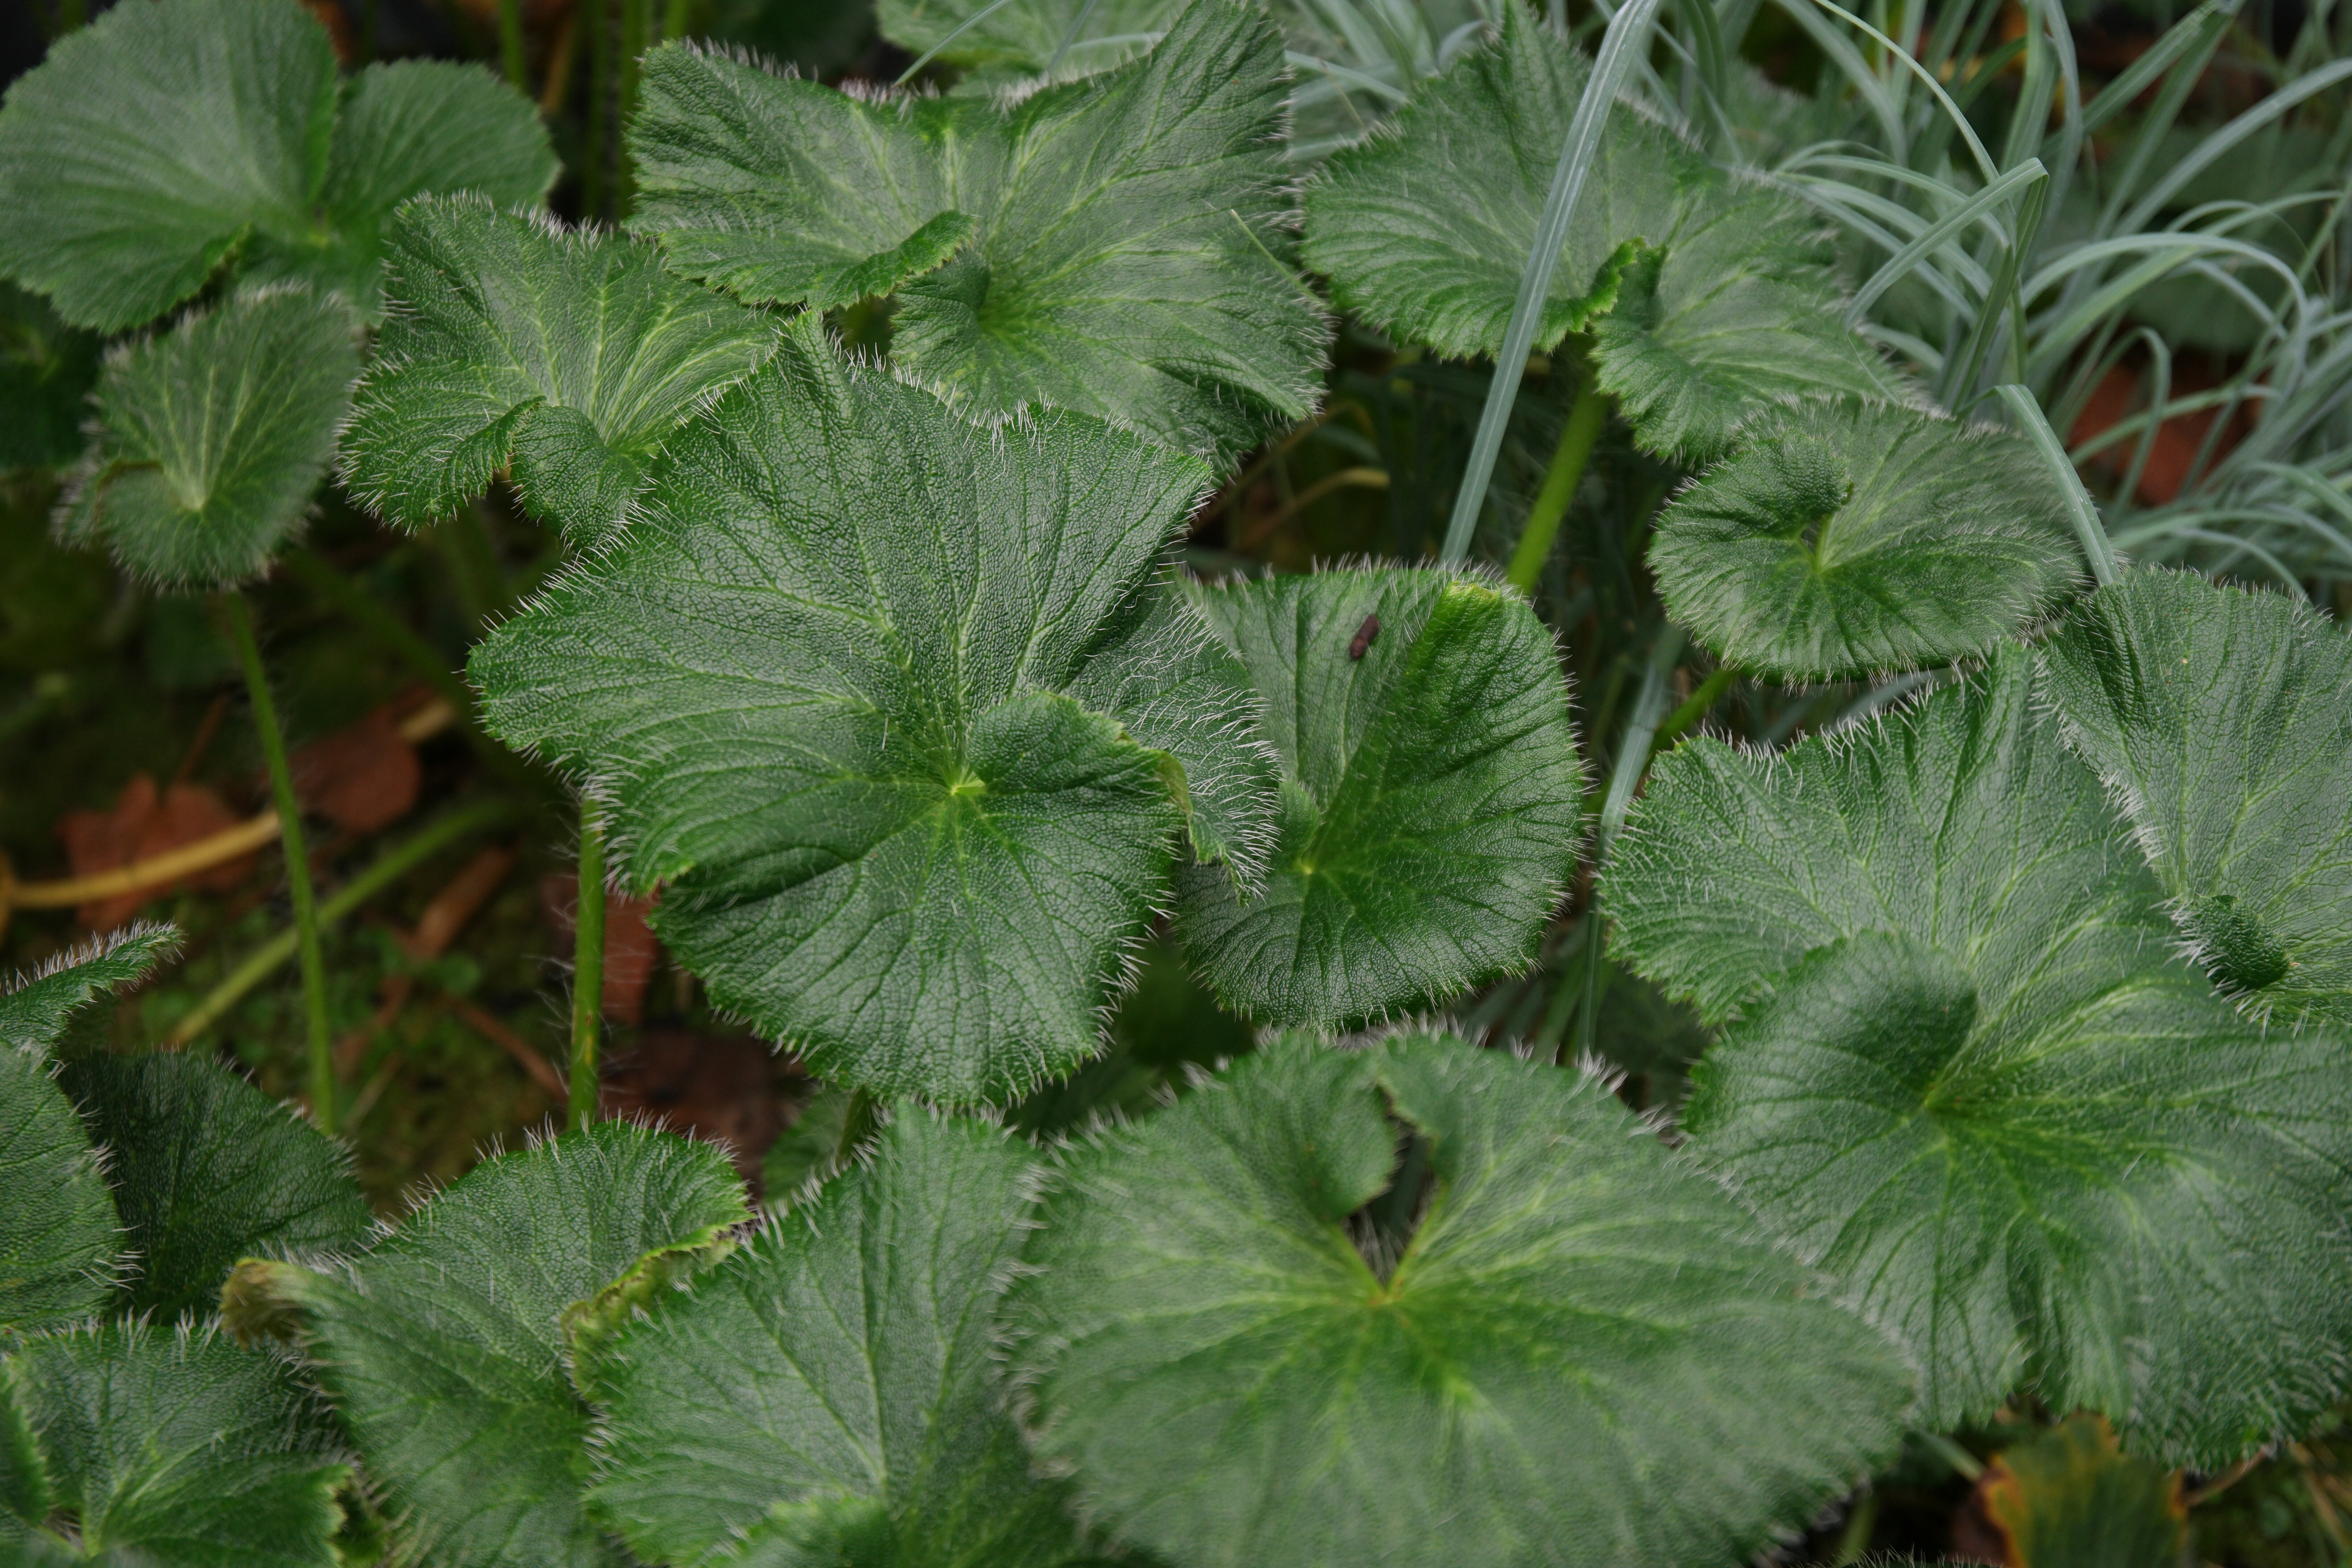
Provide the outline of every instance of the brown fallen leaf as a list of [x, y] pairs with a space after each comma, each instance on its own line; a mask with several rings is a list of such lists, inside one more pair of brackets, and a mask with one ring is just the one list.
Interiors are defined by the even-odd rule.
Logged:
[[[643, 1021], [646, 994], [661, 949], [646, 921], [659, 897], [641, 899], [608, 893], [606, 898], [602, 1012], [604, 1016], [631, 1026]], [[573, 932], [578, 885], [575, 875], [551, 874], [542, 879], [541, 889], [542, 907], [551, 924], [564, 937]]]
[[604, 1065], [601, 1109], [606, 1117], [640, 1116], [727, 1149], [740, 1173], [756, 1189], [763, 1156], [784, 1125], [784, 1108], [775, 1090], [772, 1060], [763, 1046], [742, 1037], [706, 1036], [677, 1029], [648, 1029], [632, 1048], [609, 1056]]
[[[66, 813], [54, 826], [74, 876], [80, 877], [114, 869], [187, 845], [236, 826], [240, 819], [215, 792], [201, 784], [176, 783], [159, 793], [152, 775], [134, 775], [107, 812], [82, 809]], [[195, 889], [216, 891], [235, 886], [250, 870], [255, 856], [247, 854], [201, 872], [180, 878], [165, 885], [78, 906], [76, 918], [91, 929], [110, 929], [129, 920], [145, 902], [166, 894]]]
[[289, 761], [296, 792], [305, 807], [351, 834], [371, 834], [391, 825], [415, 807], [423, 774], [416, 750], [402, 733], [399, 716], [405, 705], [398, 701], [377, 708], [355, 722], [293, 751]]
[[1954, 1552], [2006, 1568], [2178, 1568], [2186, 1542], [2187, 1512], [2180, 1473], [2124, 1453], [2105, 1416], [2079, 1412], [2052, 1428], [2006, 1448], [1989, 1464], [1951, 1528]]

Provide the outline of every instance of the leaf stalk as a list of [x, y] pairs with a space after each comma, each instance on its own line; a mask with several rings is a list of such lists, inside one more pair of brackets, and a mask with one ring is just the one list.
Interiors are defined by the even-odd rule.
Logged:
[[600, 1108], [601, 1077], [599, 1057], [605, 918], [604, 837], [601, 808], [583, 798], [580, 817], [578, 881], [575, 909], [575, 951], [569, 1083], [570, 1118], [574, 1129], [585, 1128], [597, 1119]]
[[243, 669], [275, 801], [292, 910], [304, 995], [308, 1096], [313, 1119], [322, 1131], [331, 1133], [336, 1128], [335, 1082], [325, 972], [317, 903], [287, 750], [246, 601], [233, 590], [220, 596], [222, 617]]
[[1613, 402], [1589, 372], [1575, 398], [1507, 573], [1512, 585], [1532, 597], [1601, 430], [1605, 427]]

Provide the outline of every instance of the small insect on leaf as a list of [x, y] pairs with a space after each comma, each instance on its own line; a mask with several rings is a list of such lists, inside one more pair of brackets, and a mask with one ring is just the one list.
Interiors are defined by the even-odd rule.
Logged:
[[1366, 616], [1349, 645], [1349, 658], [1354, 661], [1360, 661], [1380, 635], [1381, 624], [1377, 613]]

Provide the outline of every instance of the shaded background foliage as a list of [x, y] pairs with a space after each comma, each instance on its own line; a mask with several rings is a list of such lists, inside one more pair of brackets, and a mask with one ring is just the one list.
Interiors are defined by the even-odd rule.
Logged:
[[[1948, 129], [1803, 6], [1737, 5], [1712, 57], [1678, 7], [1637, 92], [1718, 158], [1766, 170], [1839, 226], [1838, 267], [1863, 330], [1950, 403], [1969, 401], [1979, 328], [2059, 242], [2106, 234], [2119, 265], [2179, 246], [2181, 258], [2111, 298], [2047, 279], [2011, 367], [2035, 387], [2132, 554], [2294, 588], [2340, 616], [2352, 610], [2352, 294], [2338, 238], [2352, 142], [2339, 23], [2329, 6], [2263, 0], [2214, 15], [2209, 57], [2175, 98], [2144, 85], [2100, 99], [2189, 8], [2151, 0], [2069, 11], [2070, 69], [2011, 5], [1930, 12], [1968, 118], [1988, 145], [2017, 144], [2029, 95], [2098, 106], [2088, 159], [2137, 184], [2101, 202], [2058, 169], [2041, 196], [1988, 209], [2015, 242], [1961, 247], [1966, 226], [1899, 276], [1877, 277], [1888, 257], [1965, 203], [1973, 186], [1891, 195], [1878, 174]], [[330, 827], [313, 855], [326, 887], [369, 890], [327, 936], [345, 1127], [368, 1197], [381, 1214], [562, 1110], [562, 967], [572, 909], [569, 809], [552, 780], [479, 741], [429, 679], [556, 569], [562, 545], [503, 488], [424, 535], [388, 534], [330, 486], [287, 569], [256, 589], [308, 805]], [[199, 601], [158, 594], [49, 534], [59, 466], [82, 446], [71, 423], [30, 411], [0, 437], [0, 847], [25, 879], [115, 866], [227, 826], [267, 801], [234, 658]], [[2175, 1479], [2118, 1455], [2103, 1427], [2020, 1403], [1980, 1429], [1910, 1437], [1900, 1461], [1791, 1551], [1795, 1561], [1851, 1562], [1875, 1549], [2068, 1563], [2063, 1532], [2153, 1521], [2157, 1551], [2184, 1510], [2198, 1558], [2248, 1568], [2352, 1562], [2352, 1436], [2334, 1426], [2238, 1475]], [[660, 37], [701, 36], [753, 49], [826, 81], [897, 79], [931, 24], [902, 0], [894, 43], [867, 6], [815, 0], [521, 0], [510, 37], [488, 0], [319, 0], [343, 63], [415, 57], [481, 59], [521, 72], [563, 159], [551, 205], [568, 217], [614, 219], [631, 209], [633, 175], [614, 128], [635, 99], [634, 53]], [[1191, 523], [1187, 563], [1202, 574], [1282, 574], [1339, 557], [1421, 558], [1437, 547], [1490, 379], [1487, 366], [1403, 348], [1343, 316], [1318, 412], [1250, 452]], [[1607, 424], [1534, 592], [1561, 643], [1595, 779], [1605, 779], [1641, 715], [1664, 741], [1697, 726], [1774, 746], [1901, 701], [1933, 677], [1783, 686], [1717, 669], [1667, 622], [1643, 562], [1658, 510], [1685, 472]], [[651, 935], [641, 903], [617, 900], [607, 942], [608, 1108], [664, 1115], [732, 1145], [740, 1169], [773, 1196], [793, 1190], [839, 1146], [844, 1101], [731, 1024]], [[78, 1020], [64, 1055], [91, 1058], [175, 1033], [199, 1041], [280, 1096], [301, 1083], [301, 1014], [289, 966], [246, 978], [285, 921], [267, 850], [139, 904], [191, 933], [178, 962], [120, 1003]], [[1624, 1074], [1619, 1095], [1634, 1109], [1679, 1107], [1706, 1026], [1600, 953], [1581, 885], [1549, 929], [1536, 969], [1455, 1001], [1448, 1020], [1466, 1037], [1550, 1054], [1586, 1048]], [[1441, 68], [1507, 0], [1297, 0], [1279, 9], [1298, 69], [1291, 155], [1308, 167]], [[1013, 1127], [1047, 1134], [1181, 1088], [1187, 1070], [1249, 1051], [1251, 1021], [1224, 1010], [1156, 941], [1111, 1023], [1112, 1051], [1014, 1108]], [[1582, 374], [1575, 341], [1530, 362], [1479, 530], [1477, 553], [1505, 556], [1538, 500]], [[98, 345], [12, 290], [0, 303], [11, 377], [32, 377], [36, 412], [96, 378]], [[22, 969], [139, 910], [121, 904], [17, 914], [0, 936], [0, 964]], [[94, 10], [80, 0], [35, 0], [0, 19], [0, 78], [18, 75]], [[941, 87], [1017, 73], [1018, 48], [979, 29], [923, 68]], [[853, 344], [889, 341], [887, 310], [868, 303], [833, 315]], [[2283, 81], [2330, 77], [2286, 114], [2243, 122]], [[1582, 4], [1541, 7], [1589, 39], [1607, 13]]]

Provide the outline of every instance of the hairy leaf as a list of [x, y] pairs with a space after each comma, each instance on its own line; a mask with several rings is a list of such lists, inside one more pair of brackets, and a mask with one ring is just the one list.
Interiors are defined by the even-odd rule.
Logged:
[[303, 515], [330, 458], [360, 363], [352, 319], [340, 303], [294, 289], [240, 296], [206, 313], [187, 317], [163, 334], [120, 347], [109, 355], [96, 395], [97, 435], [58, 515], [62, 534], [72, 542], [104, 542], [118, 563], [142, 579], [170, 587], [219, 587], [257, 575]]
[[2289, 1023], [2314, 1016], [2352, 1025], [2352, 640], [2306, 607], [2275, 595], [2241, 591], [2176, 573], [2134, 572], [2084, 601], [2042, 647], [2043, 669], [2070, 741], [2119, 798], [2197, 960], [2254, 1016]]
[[1030, 0], [992, 9], [988, 0], [877, 0], [877, 16], [882, 35], [916, 56], [937, 50], [938, 60], [970, 70], [1040, 73], [1058, 60], [1063, 70], [1098, 68], [1138, 40], [1165, 31], [1184, 8], [1184, 0]]
[[1722, 657], [1752, 672], [1782, 681], [1834, 679], [1975, 658], [2055, 605], [2078, 574], [2079, 552], [2046, 469], [2022, 439], [1885, 405], [1810, 403], [1764, 417], [1738, 453], [1676, 497], [1659, 517], [1648, 557], [1668, 611]]
[[342, 1149], [219, 1063], [191, 1055], [96, 1056], [67, 1064], [58, 1083], [79, 1106], [93, 1141], [109, 1151], [108, 1176], [137, 1269], [127, 1307], [168, 1321], [188, 1310], [209, 1311], [233, 1266], [246, 1255], [296, 1257], [353, 1247], [364, 1238], [373, 1222]]
[[327, 281], [369, 314], [377, 311], [385, 247], [383, 230], [401, 204], [418, 195], [467, 192], [501, 208], [537, 206], [560, 172], [545, 127], [529, 100], [480, 66], [411, 60], [372, 66], [350, 81], [319, 206], [325, 220], [299, 240], [269, 236], [251, 265], [259, 273], [278, 269]]
[[[1597, 322], [1596, 362], [1602, 387], [1618, 396], [1645, 446], [1690, 458], [1718, 450], [1740, 421], [1779, 397], [1826, 390], [1874, 395], [1888, 385], [1868, 347], [1840, 325], [1818, 226], [1787, 196], [1731, 182], [1663, 129], [1622, 106], [1611, 115], [1544, 304], [1535, 346], [1545, 350]], [[1333, 156], [1307, 192], [1304, 260], [1331, 279], [1334, 301], [1391, 335], [1461, 357], [1498, 353], [1559, 158], [1590, 71], [1582, 56], [1513, 5], [1492, 47], [1467, 51], [1362, 143]]]
[[0, 994], [0, 1047], [42, 1054], [61, 1037], [73, 1013], [97, 997], [135, 982], [174, 953], [181, 937], [174, 927], [142, 922], [108, 934], [73, 950]]
[[[1160, 1115], [1072, 1152], [1026, 1253], [1037, 1273], [1014, 1286], [1015, 1359], [1034, 1381], [1034, 1438], [1043, 1454], [1074, 1468], [1083, 1506], [1127, 1540], [1184, 1563], [1604, 1564], [1727, 1562], [1758, 1549], [1894, 1449], [1908, 1387], [1904, 1367], [1877, 1334], [1814, 1295], [1805, 1272], [1766, 1243], [1737, 1203], [1661, 1145], [1597, 1080], [1439, 1037], [1408, 1036], [1360, 1053], [1335, 1052], [1297, 1037], [1259, 1051]], [[1381, 1097], [1429, 1142], [1434, 1192], [1393, 1269], [1377, 1273], [1350, 1241], [1347, 1220], [1389, 1182], [1397, 1142]]]
[[83, 1556], [133, 1568], [331, 1568], [340, 1561], [330, 1542], [341, 1520], [335, 1494], [350, 1475], [332, 1442], [328, 1419], [281, 1360], [240, 1349], [211, 1330], [177, 1332], [129, 1323], [37, 1337], [5, 1360], [4, 1397], [21, 1410], [38, 1445], [54, 1503], [72, 1513]]
[[1581, 780], [1563, 685], [1550, 637], [1524, 602], [1483, 580], [1420, 569], [1328, 572], [1196, 591], [1192, 599], [1242, 663], [1265, 707], [1265, 729], [1283, 764], [1279, 837], [1262, 894], [1198, 868], [1181, 873], [1176, 930], [1194, 962], [1228, 1004], [1270, 1024], [1328, 1026], [1402, 1011], [1527, 962], [1574, 862]]
[[402, 526], [419, 529], [452, 513], [509, 466], [525, 502], [583, 544], [599, 542], [635, 511], [663, 443], [722, 389], [753, 372], [772, 352], [775, 329], [757, 316], [665, 274], [652, 248], [590, 232], [565, 233], [537, 218], [500, 213], [477, 197], [414, 202], [391, 226], [385, 294], [394, 304], [344, 440], [345, 481], [364, 503]]
[[0, 474], [28, 468], [61, 468], [80, 455], [86, 396], [98, 374], [99, 342], [94, 335], [65, 325], [42, 299], [0, 281]]
[[219, 263], [244, 246], [264, 277], [290, 273], [345, 292], [358, 309], [373, 308], [375, 226], [396, 202], [418, 192], [478, 188], [500, 202], [537, 201], [553, 178], [554, 160], [530, 103], [477, 68], [424, 64], [375, 68], [358, 78], [340, 127], [335, 58], [324, 26], [290, 0], [174, 0], [116, 7], [58, 40], [43, 64], [16, 80], [0, 110], [0, 205], [18, 218], [0, 231], [0, 271], [51, 298], [68, 321], [109, 331], [146, 322], [196, 292]]
[[1702, 737], [1661, 757], [1601, 879], [1620, 954], [1717, 1023], [1732, 1016], [1811, 950], [1865, 930], [1897, 931], [1965, 957], [1994, 1012], [2021, 1003], [2053, 1016], [2136, 968], [2165, 934], [2151, 883], [2090, 775], [2032, 710], [2031, 654], [2000, 643], [1984, 672], [1933, 693], [1904, 714], [1803, 742], [1779, 754], [1749, 752]]
[[245, 1263], [226, 1290], [229, 1320], [242, 1329], [269, 1328], [289, 1312], [395, 1520], [405, 1560], [438, 1565], [613, 1564], [618, 1557], [583, 1512], [589, 1413], [568, 1377], [562, 1319], [567, 1307], [593, 1296], [651, 1251], [706, 1242], [748, 1216], [740, 1186], [723, 1153], [709, 1143], [605, 1121], [523, 1152], [490, 1159], [425, 1205], [375, 1250], [348, 1268], [318, 1273], [286, 1263]]
[[2237, 1017], [2198, 975], [2153, 948], [2117, 955], [2105, 985], [2077, 985], [2063, 999], [1989, 983], [1956, 953], [1906, 933], [1864, 931], [1810, 956], [1698, 1065], [1685, 1120], [1696, 1154], [1730, 1176], [1768, 1223], [1850, 1285], [1866, 1310], [1916, 1347], [1925, 1372], [1924, 1416], [1938, 1427], [1984, 1416], [2025, 1379], [2052, 1408], [2100, 1410], [2116, 1419], [2132, 1446], [2172, 1464], [2215, 1470], [2304, 1426], [2352, 1379], [2352, 1309], [2337, 1284], [2352, 1263], [2352, 1245], [2331, 1222], [2352, 1141], [2352, 1046], [2340, 1037], [2262, 1035]]
[[595, 1502], [640, 1555], [652, 1562], [888, 1563], [900, 1567], [1059, 1568], [1077, 1545], [1057, 1487], [1036, 1481], [993, 1379], [992, 1313], [1021, 1243], [1034, 1172], [1026, 1148], [992, 1126], [910, 1112], [882, 1131], [871, 1156], [625, 1331], [620, 1345]]
[[78, 1318], [100, 1309], [111, 1293], [122, 1244], [115, 1206], [85, 1129], [52, 1078], [47, 1054], [73, 1012], [97, 995], [137, 980], [176, 945], [177, 933], [169, 927], [134, 927], [92, 943], [0, 996], [0, 1190], [10, 1196], [0, 1207], [0, 1330], [28, 1331]]
[[1147, 57], [1087, 79], [1043, 89], [1008, 106], [990, 98], [865, 100], [676, 45], [656, 52], [647, 65], [645, 110], [631, 134], [641, 194], [632, 226], [660, 238], [675, 267], [756, 300], [828, 305], [897, 289], [890, 355], [908, 374], [985, 420], [1042, 403], [1111, 418], [1185, 450], [1230, 458], [1313, 406], [1325, 329], [1313, 301], [1282, 259], [1289, 205], [1278, 140], [1285, 89], [1281, 39], [1260, 9], [1231, 0], [1195, 0]]
[[2352, 1244], [2318, 1237], [2316, 1215], [2352, 1150], [2352, 1074], [2342, 1041], [2261, 1039], [2189, 967], [2168, 958], [2158, 892], [2085, 769], [2033, 707], [2031, 655], [2003, 644], [1983, 674], [1932, 694], [1906, 715], [1762, 758], [1702, 740], [1664, 757], [1604, 880], [1625, 955], [1718, 1018], [1745, 1005], [1748, 1016], [1696, 1068], [1685, 1122], [1696, 1154], [1733, 1180], [1772, 1227], [1837, 1277], [1921, 1358], [1925, 1424], [1943, 1427], [1984, 1415], [2029, 1378], [2053, 1407], [2106, 1411], [2146, 1449], [2214, 1468], [2325, 1404], [2344, 1383], [2352, 1312], [2327, 1286]]
[[[496, 732], [586, 775], [606, 798], [633, 881], [667, 884], [655, 926], [719, 1003], [793, 1047], [828, 1081], [957, 1101], [1009, 1098], [1090, 1055], [1119, 962], [1164, 894], [1178, 776], [1190, 797], [1223, 811], [1251, 787], [1217, 776], [1193, 695], [1174, 689], [1165, 708], [1097, 712], [1070, 697], [1097, 655], [1138, 668], [1136, 602], [1206, 477], [1196, 461], [1068, 415], [992, 434], [969, 426], [920, 391], [841, 365], [806, 318], [772, 366], [732, 392], [673, 449], [645, 522], [593, 571], [561, 584], [480, 645], [471, 664]], [[1264, 768], [1239, 742], [1221, 748], [1234, 769]], [[1087, 694], [1106, 702], [1129, 694], [1114, 679]], [[1246, 716], [1246, 696], [1232, 692], [1225, 711]]]

